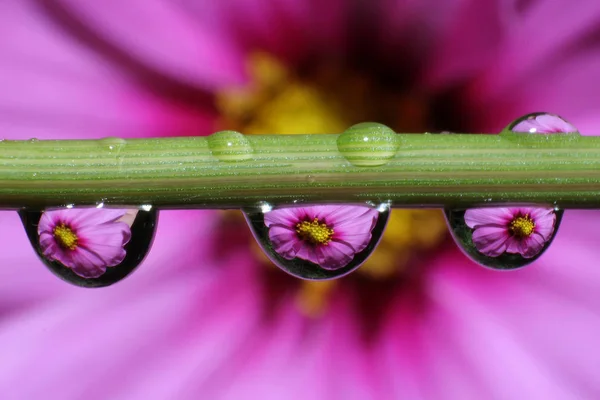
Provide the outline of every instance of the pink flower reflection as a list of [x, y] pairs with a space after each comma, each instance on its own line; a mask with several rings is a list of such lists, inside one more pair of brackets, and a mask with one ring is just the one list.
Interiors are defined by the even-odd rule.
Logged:
[[545, 113], [537, 115], [525, 119], [514, 126], [511, 130], [515, 132], [540, 133], [568, 133], [577, 132], [576, 128], [564, 119], [556, 115]]
[[120, 220], [126, 215], [128, 210], [110, 209], [83, 208], [45, 211], [42, 215], [38, 226], [39, 242], [44, 256], [51, 261], [57, 261], [71, 269], [78, 275], [84, 278], [97, 278], [105, 273], [107, 267], [112, 267], [121, 263], [127, 254], [124, 248], [131, 236], [130, 226]]
[[287, 259], [300, 258], [316, 264], [325, 269], [332, 270], [342, 268], [352, 261], [354, 255], [365, 249], [371, 238], [371, 232], [377, 221], [378, 212], [372, 208], [357, 206], [313, 206], [309, 207], [285, 208], [271, 211], [265, 214], [265, 224], [269, 229], [269, 238], [273, 244], [275, 251]]
[[464, 216], [466, 225], [474, 229], [472, 239], [478, 251], [490, 257], [498, 257], [504, 253], [519, 254], [525, 258], [531, 258], [537, 255], [551, 238], [555, 228], [556, 214], [552, 208], [474, 208], [466, 211]]

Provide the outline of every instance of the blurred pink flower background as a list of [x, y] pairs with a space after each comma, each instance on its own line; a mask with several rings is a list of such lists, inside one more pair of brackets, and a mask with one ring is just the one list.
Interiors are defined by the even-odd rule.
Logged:
[[[163, 211], [154, 247], [140, 270], [116, 286], [99, 290], [82, 290], [59, 281], [35, 258], [15, 212], [2, 212], [0, 287], [0, 391], [2, 399], [305, 399], [483, 399], [554, 399], [599, 397], [600, 277], [596, 233], [600, 233], [597, 212], [566, 212], [556, 240], [541, 259], [523, 270], [501, 273], [478, 267], [446, 240], [384, 279], [372, 279], [356, 273], [336, 283], [319, 315], [304, 312], [297, 302], [301, 283], [268, 266], [252, 252], [248, 234], [239, 230], [239, 220], [210, 211]], [[255, 131], [284, 114], [277, 107], [263, 119], [235, 112], [273, 103], [258, 97], [273, 85], [294, 88], [289, 71], [318, 82], [333, 82], [343, 101], [337, 109], [356, 111], [356, 118], [373, 98], [376, 106], [364, 116], [400, 129], [497, 132], [521, 115], [542, 110], [563, 115], [584, 134], [598, 132], [597, 94], [600, 88], [600, 3], [539, 0], [505, 1], [321, 1], [277, 0], [188, 1], [142, 0], [96, 2], [68, 0], [6, 0], [0, 3], [0, 133], [6, 139], [130, 137], [207, 134], [228, 120]], [[249, 73], [248, 64], [257, 51], [279, 61], [288, 73], [271, 66], [267, 75]], [[262, 84], [257, 93], [240, 89], [248, 82]], [[351, 77], [347, 85], [337, 83], [346, 74]]]

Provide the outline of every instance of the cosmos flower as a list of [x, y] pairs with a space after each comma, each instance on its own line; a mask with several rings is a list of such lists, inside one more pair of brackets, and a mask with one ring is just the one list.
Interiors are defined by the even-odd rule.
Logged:
[[265, 224], [269, 229], [269, 236], [275, 251], [287, 259], [300, 258], [316, 264], [323, 268], [332, 270], [342, 268], [352, 261], [354, 255], [365, 249], [371, 238], [371, 232], [377, 221], [378, 213], [375, 209], [359, 206], [313, 206], [311, 207], [283, 208], [265, 213]]
[[464, 216], [466, 225], [473, 229], [472, 239], [478, 251], [490, 257], [497, 257], [504, 253], [519, 254], [525, 258], [531, 258], [537, 255], [551, 238], [555, 228], [556, 214], [552, 208], [475, 208], [467, 210]]
[[[440, 234], [440, 219], [426, 211], [392, 213], [391, 218], [402, 223], [388, 234], [369, 277], [359, 271], [338, 281], [307, 285], [261, 263], [249, 248], [250, 237], [239, 220], [208, 211], [164, 211], [152, 251], [136, 273], [117, 286], [95, 291], [69, 287], [39, 266], [14, 212], [0, 212], [0, 317], [0, 391], [6, 399], [137, 399], [350, 398], [361, 399], [598, 398], [600, 275], [597, 265], [600, 228], [598, 212], [566, 211], [559, 235], [542, 257], [528, 268], [502, 274], [476, 266]], [[511, 2], [453, 1], [278, 1], [234, 0], [225, 2], [144, 0], [102, 2], [4, 0], [1, 5], [0, 66], [0, 133], [10, 139], [207, 134], [224, 124], [245, 132], [339, 132], [356, 122], [374, 120], [401, 131], [499, 132], [512, 120], [533, 110], [548, 110], [567, 117], [582, 132], [597, 132], [600, 121], [594, 99], [600, 88], [600, 48], [594, 38], [600, 19], [600, 3], [544, 0]], [[280, 62], [269, 65], [256, 51]]]
[[85, 278], [96, 278], [104, 274], [107, 267], [113, 267], [121, 263], [127, 254], [124, 248], [131, 236], [130, 226], [121, 220], [126, 214], [128, 210], [87, 208], [77, 209], [70, 209], [46, 211], [42, 215], [38, 224], [39, 243], [44, 257], [52, 261], [57, 261], [71, 269], [78, 275]]

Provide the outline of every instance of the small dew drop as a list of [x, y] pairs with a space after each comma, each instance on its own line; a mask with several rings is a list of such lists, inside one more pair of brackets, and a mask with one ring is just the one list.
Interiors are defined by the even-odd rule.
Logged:
[[307, 175], [306, 179], [307, 183], [312, 184], [314, 184], [316, 182], [316, 178], [312, 175]]
[[107, 137], [105, 138], [99, 140], [99, 141], [102, 145], [107, 146], [108, 150], [110, 151], [119, 150], [124, 147], [127, 143], [128, 142], [124, 139], [117, 137]]
[[38, 211], [25, 209], [18, 212], [32, 246], [47, 268], [60, 278], [74, 285], [84, 287], [101, 287], [108, 286], [120, 281], [132, 273], [142, 261], [150, 249], [156, 228], [158, 215], [156, 210], [147, 211], [128, 208], [118, 209], [102, 207], [68, 207]]
[[316, 280], [334, 279], [345, 275], [357, 269], [371, 254], [381, 238], [389, 216], [389, 206], [375, 208], [364, 205], [304, 205], [273, 208], [267, 211], [244, 210], [245, 217], [256, 240], [265, 253], [276, 265], [289, 274], [303, 279]]
[[232, 162], [243, 161], [251, 159], [253, 154], [253, 150], [248, 138], [239, 132], [231, 131], [219, 131], [207, 137], [207, 142], [213, 156], [221, 161], [228, 162]]
[[338, 137], [337, 142], [338, 151], [352, 164], [356, 166], [378, 166], [386, 164], [397, 152], [399, 147], [398, 136], [392, 129], [384, 125], [377, 123], [360, 123], [349, 128]]

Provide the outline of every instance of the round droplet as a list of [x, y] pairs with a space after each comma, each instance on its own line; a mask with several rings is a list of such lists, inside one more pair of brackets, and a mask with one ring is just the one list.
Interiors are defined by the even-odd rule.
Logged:
[[100, 207], [81, 208], [73, 207], [40, 211], [23, 210], [19, 213], [32, 246], [45, 265], [56, 275], [67, 282], [84, 287], [102, 287], [111, 285], [125, 278], [140, 264], [150, 249], [157, 223], [158, 213], [156, 209], [116, 209]]
[[253, 149], [248, 138], [239, 132], [231, 131], [219, 131], [207, 137], [208, 145], [214, 157], [222, 161], [230, 162], [247, 160], [252, 158]]
[[298, 207], [285, 207], [269, 209], [262, 207], [255, 210], [243, 212], [258, 243], [269, 258], [283, 270], [299, 278], [314, 280], [322, 280], [340, 277], [351, 272], [360, 266], [374, 250], [382, 235], [389, 216], [389, 206], [373, 208], [373, 207], [358, 205], [310, 205]]
[[578, 134], [579, 133], [577, 129], [565, 119], [557, 115], [549, 113], [540, 112], [536, 113], [531, 113], [519, 118], [507, 126], [503, 132], [516, 133], [544, 134], [561, 133], [565, 134], [570, 133]]
[[106, 137], [104, 138], [99, 140], [99, 142], [106, 146], [107, 146], [108, 150], [111, 151], [120, 150], [127, 144], [127, 140], [117, 137]]
[[399, 147], [398, 137], [392, 129], [382, 124], [376, 123], [360, 123], [349, 128], [338, 137], [337, 142], [337, 146], [340, 153], [351, 163], [356, 166], [376, 166], [383, 165], [389, 161], [396, 153]]
[[489, 268], [506, 270], [520, 268], [538, 259], [550, 245], [556, 235], [563, 214], [562, 210], [550, 207], [490, 207], [488, 208], [472, 208], [464, 210], [445, 210], [445, 215], [453, 238], [464, 253], [477, 263]]

